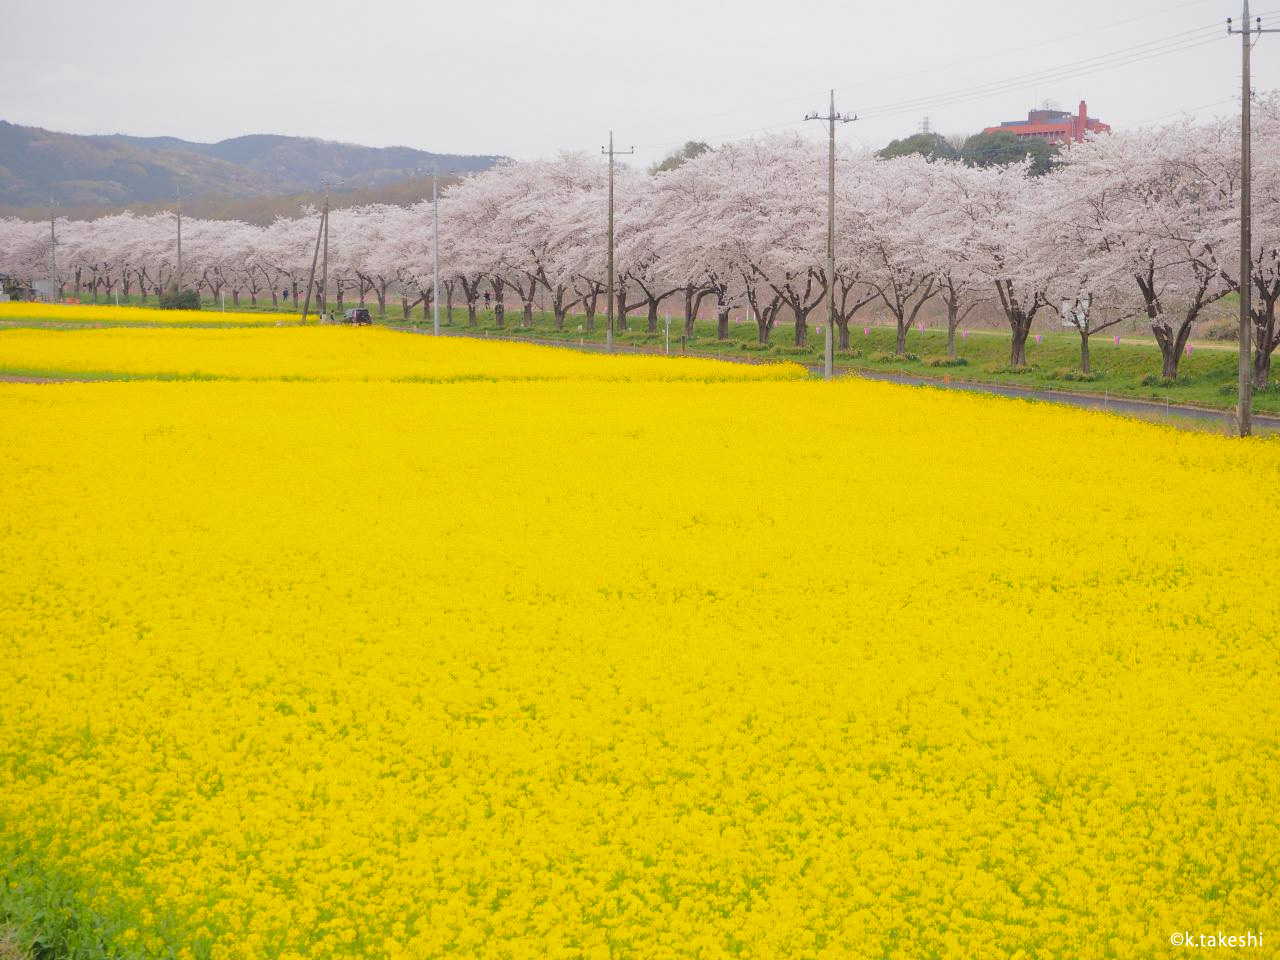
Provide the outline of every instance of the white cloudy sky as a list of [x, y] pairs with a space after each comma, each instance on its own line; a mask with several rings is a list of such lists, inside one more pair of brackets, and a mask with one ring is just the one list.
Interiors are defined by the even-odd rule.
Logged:
[[[924, 115], [942, 133], [966, 132], [1023, 115], [1031, 104], [1051, 98], [1071, 111], [1085, 97], [1092, 115], [1116, 125], [1231, 111], [1239, 89], [1239, 40], [1225, 37], [1225, 17], [1240, 14], [1235, 0], [926, 0], [904, 5], [890, 0], [654, 0], [620, 3], [603, 0], [424, 0], [226, 0], [200, 4], [162, 0], [16, 0], [4, 17], [4, 55], [0, 62], [0, 119], [78, 133], [127, 133], [215, 140], [247, 133], [285, 133], [377, 145], [402, 144], [441, 152], [500, 153], [527, 159], [567, 149], [596, 151], [614, 127], [621, 147], [636, 144], [638, 162], [647, 163], [686, 139], [724, 140], [764, 131], [818, 129], [799, 118], [826, 107], [826, 89], [836, 87], [837, 109], [862, 115], [839, 136], [872, 147], [917, 130]], [[1280, 87], [1279, 36], [1262, 38], [1254, 53], [1256, 87]], [[1280, 0], [1254, 0], [1253, 13], [1280, 28]]]

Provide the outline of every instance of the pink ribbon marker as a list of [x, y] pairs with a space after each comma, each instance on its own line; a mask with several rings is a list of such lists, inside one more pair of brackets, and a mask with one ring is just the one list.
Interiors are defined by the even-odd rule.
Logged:
[[1042, 336], [1037, 334], [1036, 339], [1036, 343], [1039, 345], [1041, 342]]
[[1113, 339], [1114, 339], [1114, 344], [1118, 347], [1120, 343], [1120, 338], [1117, 334]]
[[1192, 355], [1193, 349], [1192, 345], [1187, 345], [1185, 349], [1186, 356]]
[[870, 335], [869, 334], [869, 327], [864, 326], [864, 336]]

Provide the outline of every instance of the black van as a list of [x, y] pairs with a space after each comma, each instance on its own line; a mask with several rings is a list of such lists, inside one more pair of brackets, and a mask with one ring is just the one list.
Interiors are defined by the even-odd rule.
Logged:
[[369, 310], [365, 308], [356, 308], [344, 312], [342, 321], [344, 324], [367, 325], [372, 325], [371, 316]]

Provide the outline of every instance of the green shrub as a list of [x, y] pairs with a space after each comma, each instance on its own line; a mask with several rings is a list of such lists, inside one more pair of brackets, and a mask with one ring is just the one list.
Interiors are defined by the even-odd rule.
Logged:
[[846, 361], [860, 359], [863, 357], [863, 351], [860, 349], [852, 349], [845, 351], [840, 351], [835, 354], [835, 359]]
[[188, 310], [201, 310], [201, 303], [198, 292], [191, 290], [177, 290], [172, 288], [159, 296], [159, 309]]
[[1160, 375], [1152, 374], [1147, 374], [1140, 380], [1140, 385], [1146, 387], [1152, 387], [1169, 388], [1189, 385], [1192, 381], [1190, 377], [1170, 378], [1166, 378]]
[[1239, 329], [1237, 321], [1219, 321], [1210, 325], [1202, 334], [1205, 339], [1215, 341], [1239, 341]]
[[940, 368], [966, 366], [970, 363], [967, 358], [961, 357], [937, 356], [926, 356], [923, 361], [924, 365], [929, 367]]
[[771, 349], [771, 344], [767, 343], [762, 344], [754, 341], [745, 341], [740, 344], [740, 348], [745, 351], [766, 351]]
[[1052, 378], [1058, 380], [1080, 382], [1094, 382], [1100, 379], [1101, 375], [1095, 372], [1086, 373], [1080, 370], [1072, 368], [1059, 368], [1053, 372]]
[[877, 363], [889, 364], [901, 362], [914, 362], [919, 360], [919, 355], [909, 352], [900, 356], [890, 352], [879, 352], [872, 355], [871, 361]]
[[1031, 365], [1019, 367], [1005, 366], [986, 367], [986, 372], [997, 375], [1023, 376], [1032, 374], [1036, 372], [1037, 368]]
[[[1251, 395], [1272, 393], [1280, 389], [1280, 381], [1274, 381], [1262, 387], [1256, 385], [1251, 385]], [[1217, 393], [1222, 396], [1227, 396], [1234, 397], [1238, 395], [1238, 384], [1235, 382], [1227, 382], [1218, 387]]]
[[779, 346], [774, 349], [777, 354], [791, 356], [806, 356], [812, 354], [812, 348], [807, 347], [785, 346]]

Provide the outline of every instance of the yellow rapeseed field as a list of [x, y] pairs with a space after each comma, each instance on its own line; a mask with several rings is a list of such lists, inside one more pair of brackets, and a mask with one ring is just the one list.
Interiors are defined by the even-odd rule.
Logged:
[[298, 313], [279, 313], [224, 311], [212, 309], [200, 311], [177, 311], [128, 305], [98, 304], [51, 304], [32, 302], [0, 302], [0, 321], [20, 319], [85, 323], [105, 323], [172, 324], [176, 322], [200, 324], [259, 324], [298, 323]]
[[239, 328], [213, 329], [124, 328], [68, 331], [18, 329], [0, 330], [0, 372], [77, 376], [132, 376], [178, 378], [377, 380], [448, 381], [474, 379], [732, 380], [803, 379], [806, 371], [796, 363], [730, 364], [708, 359], [593, 355], [572, 350], [458, 337], [413, 336], [379, 327], [296, 326], [266, 329]]
[[[0, 384], [0, 913], [57, 930], [87, 956], [257, 958], [1133, 958], [1169, 956], [1174, 931], [1260, 932], [1271, 950], [1280, 903], [1280, 690], [1271, 490], [1280, 471], [1280, 445], [1230, 441], [1070, 410], [862, 382], [498, 380], [428, 383], [357, 382], [373, 359], [353, 350], [353, 380]], [[173, 369], [186, 365], [191, 341], [175, 335]], [[563, 352], [543, 352], [549, 371], [569, 362]]]

